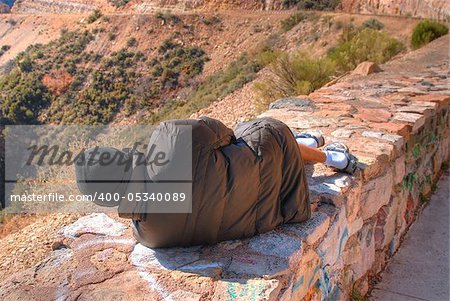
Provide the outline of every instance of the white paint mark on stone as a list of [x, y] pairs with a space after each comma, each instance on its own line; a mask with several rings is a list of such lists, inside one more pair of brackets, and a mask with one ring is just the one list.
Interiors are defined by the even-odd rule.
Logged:
[[151, 274], [147, 272], [143, 269], [139, 269], [139, 274], [141, 278], [147, 282], [150, 288], [160, 294], [162, 298], [166, 301], [173, 301], [173, 299], [168, 291], [158, 283], [158, 282]]
[[194, 262], [199, 260], [201, 247], [178, 248], [156, 249], [147, 248], [141, 244], [137, 244], [132, 252], [130, 256], [131, 262], [135, 266], [145, 268], [154, 267], [167, 270], [168, 269], [176, 269], [183, 266]]
[[92, 275], [96, 274], [98, 270], [94, 267], [90, 267], [90, 268], [83, 270], [79, 271], [75, 271], [72, 276], [74, 280], [76, 280], [86, 276]]
[[67, 298], [68, 292], [69, 294], [68, 281], [66, 277], [61, 284], [58, 287], [55, 294], [55, 301], [65, 301]]
[[99, 238], [91, 240], [90, 240], [80, 244], [75, 247], [75, 250], [78, 251], [87, 247], [90, 247], [94, 245], [103, 244], [116, 244], [131, 245], [135, 245], [136, 241], [132, 239], [124, 238], [108, 238], [106, 239]]
[[317, 193], [317, 194], [321, 194], [338, 195], [341, 193], [341, 187], [340, 189], [337, 185], [330, 183], [321, 183], [319, 184], [310, 186], [309, 189]]
[[182, 267], [183, 269], [196, 270], [206, 269], [213, 268], [219, 268], [223, 266], [223, 264], [216, 262], [212, 262], [210, 263], [202, 264], [194, 265], [194, 264]]
[[60, 233], [66, 237], [71, 238], [75, 238], [87, 233], [101, 235], [115, 236], [119, 236], [123, 234], [127, 228], [124, 224], [116, 221], [103, 213], [93, 213], [93, 214], [83, 217], [79, 219], [75, 222], [61, 229]]

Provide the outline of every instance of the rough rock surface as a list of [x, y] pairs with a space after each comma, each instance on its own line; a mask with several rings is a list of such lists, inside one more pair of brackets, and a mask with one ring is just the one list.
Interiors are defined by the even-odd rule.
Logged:
[[[58, 0], [32, 0], [34, 1], [26, 0], [17, 0], [13, 7], [11, 11], [14, 13], [76, 13], [83, 13], [90, 12], [98, 8], [102, 8], [108, 3], [107, 1], [103, 2], [98, 0], [90, 1], [85, 1], [81, 0], [77, 1], [68, 0], [64, 1]], [[110, 5], [106, 5], [110, 7]]]
[[450, 15], [450, 2], [446, 0], [342, 0], [341, 4], [343, 11], [347, 12], [360, 13], [375, 14], [394, 15], [409, 16], [426, 18], [441, 19], [446, 20]]
[[352, 71], [352, 75], [364, 75], [362, 76], [368, 75], [374, 73], [382, 72], [382, 70], [376, 63], [370, 62], [364, 62], [360, 64]]
[[0, 14], [8, 13], [10, 12], [10, 8], [7, 4], [3, 3], [0, 0]]
[[[97, 8], [103, 11], [121, 11], [126, 10], [133, 11], [137, 13], [151, 13], [163, 9], [169, 9], [175, 12], [182, 12], [194, 9], [220, 10], [239, 9], [252, 10], [277, 11], [284, 10], [289, 8], [288, 2], [281, 0], [251, 0], [247, 1], [227, 0], [159, 0], [133, 1], [128, 4], [118, 8], [114, 8], [110, 1], [102, 0], [87, 1], [83, 0], [17, 0], [13, 7], [13, 12], [22, 13], [78, 13], [91, 11]], [[450, 5], [448, 1], [444, 0], [343, 0], [339, 8], [345, 12], [387, 15], [394, 15], [441, 19], [445, 20], [450, 14]]]
[[[387, 261], [398, 248], [402, 237], [414, 220], [424, 195], [429, 193], [443, 163], [448, 160], [450, 139], [449, 130], [450, 95], [448, 91], [449, 64], [446, 58], [449, 37], [446, 36], [426, 47], [382, 67], [384, 72], [361, 78], [350, 77], [344, 78], [334, 85], [320, 89], [308, 97], [314, 104], [313, 109], [295, 106], [269, 110], [262, 115], [279, 118], [295, 129], [311, 128], [322, 131], [328, 141], [345, 141], [361, 161], [361, 171], [352, 176], [337, 173], [321, 165], [307, 166], [314, 215], [311, 221], [295, 225], [286, 225], [268, 233], [244, 240], [229, 241], [210, 246], [163, 249], [147, 249], [133, 239], [129, 228], [103, 215], [88, 216], [65, 228], [58, 244], [47, 258], [32, 268], [5, 277], [0, 283], [0, 300], [7, 300], [212, 300], [346, 300], [354, 288], [364, 294], [367, 290], [369, 277], [383, 269]], [[377, 120], [364, 119], [370, 110], [377, 110], [384, 117]], [[114, 225], [108, 233], [99, 231], [107, 225]]]

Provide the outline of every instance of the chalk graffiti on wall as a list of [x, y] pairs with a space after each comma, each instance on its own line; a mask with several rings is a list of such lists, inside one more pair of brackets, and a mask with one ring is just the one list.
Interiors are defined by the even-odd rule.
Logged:
[[265, 290], [265, 286], [262, 282], [258, 283], [250, 283], [242, 284], [234, 282], [229, 282], [227, 285], [227, 301], [253, 301], [260, 300], [264, 294]]

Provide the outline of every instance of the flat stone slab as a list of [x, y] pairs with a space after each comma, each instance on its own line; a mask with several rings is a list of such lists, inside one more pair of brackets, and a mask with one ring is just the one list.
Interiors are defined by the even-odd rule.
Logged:
[[303, 240], [309, 245], [313, 245], [321, 238], [322, 238], [328, 229], [330, 222], [330, 218], [325, 213], [319, 212], [314, 212], [309, 220], [301, 223], [283, 225], [282, 228], [284, 231], [295, 234]]
[[155, 249], [151, 249], [146, 247], [141, 244], [137, 244], [132, 252], [130, 256], [130, 260], [133, 265], [137, 267], [146, 268], [175, 269], [176, 269], [199, 260], [200, 256], [200, 251], [201, 247], [179, 248]]
[[250, 239], [249, 246], [252, 251], [266, 255], [281, 257], [290, 257], [295, 253], [301, 251], [301, 242], [299, 239], [283, 234], [272, 231], [272, 232], [267, 233], [256, 236]]
[[84, 234], [91, 234], [113, 236], [119, 236], [123, 235], [128, 226], [114, 220], [103, 213], [94, 213], [87, 216], [83, 217], [79, 219], [75, 222], [61, 229], [61, 234], [66, 237], [72, 238], [78, 237]]

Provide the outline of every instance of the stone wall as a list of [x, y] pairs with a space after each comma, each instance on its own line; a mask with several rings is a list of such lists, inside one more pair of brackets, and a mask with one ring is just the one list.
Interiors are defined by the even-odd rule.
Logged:
[[128, 223], [100, 214], [87, 216], [61, 230], [61, 239], [53, 243], [53, 251], [46, 260], [32, 268], [11, 276], [0, 282], [0, 300], [30, 299], [85, 300], [338, 300], [348, 300], [351, 295], [367, 293], [369, 278], [381, 270], [399, 247], [402, 239], [430, 192], [444, 162], [448, 160], [450, 139], [449, 124], [450, 95], [448, 89], [449, 64], [446, 58], [448, 51], [448, 35], [424, 48], [383, 66], [383, 72], [367, 76], [351, 75], [308, 96], [279, 102], [263, 115], [279, 118], [297, 130], [316, 129], [322, 131], [328, 141], [341, 141], [347, 143], [360, 160], [360, 171], [353, 176], [335, 172], [319, 164], [307, 167], [313, 208], [312, 218], [305, 223], [285, 225], [273, 231], [244, 240], [228, 241], [212, 246], [163, 249], [148, 249], [137, 243], [132, 236]]

